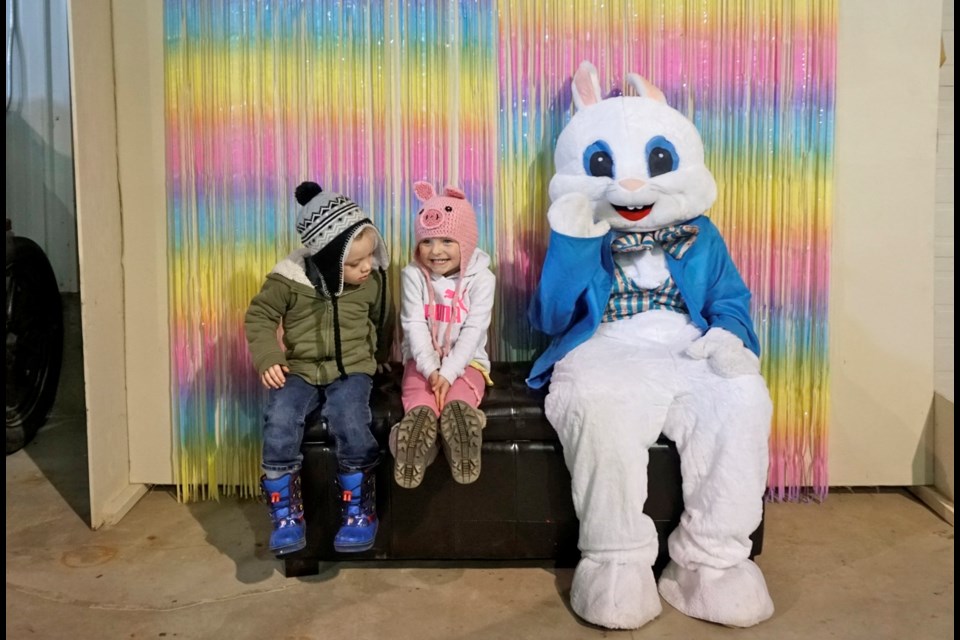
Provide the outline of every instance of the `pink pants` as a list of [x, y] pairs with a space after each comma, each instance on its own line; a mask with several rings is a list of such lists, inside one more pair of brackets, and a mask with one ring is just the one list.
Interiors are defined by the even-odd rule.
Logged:
[[[411, 360], [405, 364], [402, 385], [402, 401], [405, 414], [417, 406], [424, 405], [430, 407], [439, 416], [442, 407], [438, 407], [434, 394], [427, 379], [417, 371], [415, 362]], [[477, 409], [485, 393], [486, 383], [481, 373], [469, 365], [462, 376], [452, 382], [446, 396], [446, 403], [456, 400], [460, 400]]]

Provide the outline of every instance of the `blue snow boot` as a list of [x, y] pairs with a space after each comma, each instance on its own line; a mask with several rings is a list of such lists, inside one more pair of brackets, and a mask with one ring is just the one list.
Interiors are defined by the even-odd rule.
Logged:
[[277, 557], [303, 549], [306, 545], [305, 526], [301, 488], [300, 471], [292, 471], [276, 479], [269, 479], [265, 476], [261, 477], [261, 486], [269, 506], [273, 527], [269, 542], [269, 548]]
[[360, 552], [368, 550], [373, 547], [378, 527], [378, 519], [376, 513], [375, 490], [375, 476], [373, 471], [359, 472], [337, 474], [342, 494], [342, 524], [334, 539], [334, 547], [337, 552]]

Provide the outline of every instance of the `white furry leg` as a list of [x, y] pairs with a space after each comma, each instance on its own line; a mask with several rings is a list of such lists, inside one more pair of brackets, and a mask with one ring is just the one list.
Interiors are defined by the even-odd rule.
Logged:
[[570, 598], [573, 611], [587, 622], [613, 629], [638, 629], [661, 613], [662, 607], [652, 569], [659, 548], [655, 523], [642, 511], [647, 498], [649, 450], [661, 432], [667, 412], [683, 383], [676, 374], [677, 351], [669, 341], [674, 334], [690, 331], [699, 335], [684, 316], [665, 311], [644, 313], [652, 329], [652, 337], [630, 332], [634, 324], [607, 323], [615, 336], [604, 336], [602, 331], [572, 351], [556, 365], [545, 405], [545, 413], [559, 436], [571, 478], [573, 501], [580, 523], [579, 546], [583, 555], [574, 575]]
[[746, 560], [725, 570], [701, 565], [694, 569], [685, 569], [672, 560], [664, 570], [659, 582], [659, 593], [672, 606], [688, 616], [724, 625], [736, 627], [750, 627], [770, 618], [775, 610], [760, 568], [751, 560]]
[[662, 608], [651, 566], [638, 562], [597, 561], [588, 557], [583, 557], [576, 568], [571, 589], [571, 605], [576, 614], [588, 622], [611, 629], [634, 629], [639, 628], [659, 615]]

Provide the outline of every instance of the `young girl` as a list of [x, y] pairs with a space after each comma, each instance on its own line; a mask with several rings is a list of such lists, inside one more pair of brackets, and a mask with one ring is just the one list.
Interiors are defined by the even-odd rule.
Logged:
[[478, 408], [488, 383], [490, 362], [486, 351], [487, 333], [491, 318], [496, 278], [489, 268], [490, 256], [477, 248], [478, 232], [475, 212], [462, 191], [449, 186], [439, 195], [430, 183], [416, 182], [413, 188], [423, 206], [416, 217], [414, 258], [401, 273], [402, 298], [401, 321], [404, 335], [402, 349], [405, 366], [402, 393], [405, 414], [391, 436], [395, 458], [394, 477], [399, 486], [412, 489], [422, 482], [425, 470], [435, 456], [439, 420], [440, 442], [455, 480], [463, 484], [474, 482], [479, 477], [481, 466], [480, 454], [485, 416]]

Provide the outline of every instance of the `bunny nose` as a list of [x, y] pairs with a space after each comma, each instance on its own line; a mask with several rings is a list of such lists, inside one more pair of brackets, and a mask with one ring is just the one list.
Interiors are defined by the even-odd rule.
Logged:
[[441, 211], [437, 209], [428, 209], [423, 211], [420, 218], [422, 226], [428, 229], [432, 229], [440, 225], [443, 219], [443, 215]]
[[639, 189], [644, 186], [646, 182], [640, 179], [630, 178], [630, 179], [619, 180], [619, 185], [625, 189], [629, 191], [635, 191]]

